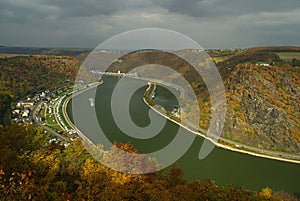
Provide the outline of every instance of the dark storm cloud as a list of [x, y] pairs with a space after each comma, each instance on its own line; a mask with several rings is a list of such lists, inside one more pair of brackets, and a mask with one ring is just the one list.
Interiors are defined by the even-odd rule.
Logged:
[[153, 1], [158, 4], [162, 7], [165, 8], [171, 12], [173, 12], [199, 17], [213, 17], [230, 16], [246, 14], [251, 13], [268, 12], [287, 11], [293, 8], [300, 6], [300, 0], [284, 0], [286, 1], [278, 0], [184, 0], [186, 1], [178, 0], [168, 0], [164, 1], [154, 0]]
[[92, 16], [99, 15], [110, 15], [121, 10], [136, 9], [141, 9], [146, 8], [150, 6], [148, 2], [148, 1], [131, 0], [127, 1], [121, 0], [84, 0], [86, 1], [78, 0], [67, 0], [63, 1], [59, 0], [47, 0], [46, 4], [50, 5], [57, 6], [61, 8], [61, 16], [66, 17]]
[[86, 1], [78, 0], [45, 0], [41, 1], [37, 0], [0, 0], [0, 8], [2, 20], [15, 22], [27, 20], [34, 18], [51, 18], [60, 19], [70, 17], [82, 17], [101, 16], [106, 15], [108, 16], [120, 11], [125, 10], [141, 10], [149, 8], [153, 8], [153, 4], [149, 1], [131, 0], [127, 1], [121, 0], [84, 0]]
[[300, 0], [178, 0], [58, 0], [0, 0], [0, 45], [47, 46], [72, 46], [94, 47], [104, 40], [116, 34], [133, 29], [148, 27], [156, 27], [170, 29], [188, 35], [205, 47], [241, 47], [256, 45], [299, 45], [300, 9]]
[[20, 2], [14, 1], [7, 1], [4, 0], [0, 1], [0, 21], [3, 22], [22, 23], [35, 18], [42, 18], [47, 17], [50, 13], [51, 15], [51, 8], [43, 5], [34, 3], [30, 1], [18, 1]]

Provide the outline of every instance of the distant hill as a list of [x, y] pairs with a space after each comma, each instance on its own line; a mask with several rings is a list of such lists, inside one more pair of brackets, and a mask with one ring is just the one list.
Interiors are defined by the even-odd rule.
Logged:
[[280, 62], [280, 57], [276, 54], [272, 52], [262, 52], [256, 51], [250, 50], [252, 51], [248, 51], [237, 54], [223, 61], [217, 63], [220, 73], [223, 78], [226, 78], [235, 68], [238, 64], [246, 63], [250, 63], [254, 64], [258, 62]]
[[300, 52], [300, 47], [294, 46], [267, 46], [265, 47], [254, 47], [249, 49], [249, 51], [253, 51], [268, 52]]
[[84, 52], [90, 51], [90, 49], [76, 48], [49, 48], [29, 47], [16, 47], [0, 46], [0, 54], [18, 54], [37, 55], [54, 55], [61, 56], [59, 55], [69, 56], [73, 56], [78, 55]]

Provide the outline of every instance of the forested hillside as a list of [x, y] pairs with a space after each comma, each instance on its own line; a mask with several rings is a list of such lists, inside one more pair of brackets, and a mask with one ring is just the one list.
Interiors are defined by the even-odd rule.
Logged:
[[5, 58], [0, 58], [0, 123], [2, 122], [3, 116], [5, 112], [10, 106], [10, 101], [15, 101], [29, 94], [33, 94], [42, 90], [52, 90], [59, 87], [67, 81], [73, 81], [77, 73], [79, 67], [78, 62], [75, 58], [67, 56], [17, 56], [19, 57]]
[[[30, 125], [13, 125], [9, 127], [0, 127], [0, 147], [1, 151], [0, 160], [0, 200], [7, 201], [32, 200], [88, 200], [92, 201], [105, 200], [153, 200], [174, 201], [189, 200], [193, 201], [198, 200], [243, 200], [247, 201], [254, 200], [267, 200], [271, 201], [288, 200], [297, 200], [292, 196], [283, 192], [274, 192], [269, 188], [265, 188], [260, 192], [254, 192], [230, 185], [226, 186], [218, 186], [211, 180], [196, 181], [189, 183], [184, 180], [182, 170], [176, 167], [171, 168], [168, 172], [160, 172], [144, 175], [134, 175], [124, 174], [110, 169], [93, 159], [88, 153], [80, 141], [75, 141], [71, 143], [66, 147], [57, 142], [48, 142], [48, 136], [43, 133], [42, 129], [37, 129]], [[114, 144], [118, 147], [129, 152], [138, 152], [129, 144], [122, 144], [120, 145]], [[116, 153], [113, 146], [109, 151], [112, 156]]]

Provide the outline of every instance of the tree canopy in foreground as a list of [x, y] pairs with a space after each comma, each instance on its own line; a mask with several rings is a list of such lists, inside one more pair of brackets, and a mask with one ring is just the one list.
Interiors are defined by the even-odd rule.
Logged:
[[[231, 185], [225, 186], [217, 186], [212, 180], [196, 180], [191, 183], [187, 182], [183, 177], [183, 171], [179, 168], [175, 166], [166, 172], [159, 172], [143, 175], [133, 175], [121, 173], [114, 170], [110, 169], [93, 159], [86, 150], [80, 141], [75, 141], [66, 147], [57, 142], [53, 142], [49, 143], [49, 136], [45, 135], [42, 129], [38, 129], [30, 125], [14, 125], [7, 127], [0, 127], [0, 147], [1, 151], [0, 160], [0, 200], [92, 200], [165, 200], [248, 200], [298, 200], [285, 192], [272, 192], [272, 189], [266, 187], [259, 192], [255, 192]], [[138, 152], [129, 144], [119, 144], [115, 143], [116, 146], [127, 151]], [[112, 147], [109, 154], [113, 155], [116, 149]]]

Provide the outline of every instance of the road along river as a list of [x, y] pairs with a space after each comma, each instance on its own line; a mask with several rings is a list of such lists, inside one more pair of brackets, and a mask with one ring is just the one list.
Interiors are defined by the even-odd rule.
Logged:
[[[240, 185], [253, 190], [259, 190], [264, 187], [268, 186], [275, 190], [282, 190], [300, 195], [300, 165], [296, 164], [257, 157], [246, 154], [239, 153], [216, 147], [209, 156], [202, 160], [198, 159], [199, 150], [203, 142], [203, 138], [197, 136], [193, 143], [189, 149], [176, 163], [179, 167], [184, 168], [185, 178], [190, 181], [197, 179], [209, 178], [216, 181], [216, 183], [224, 185], [229, 184]], [[138, 149], [140, 153], [149, 153], [160, 149], [170, 143], [175, 136], [179, 126], [168, 120], [160, 133], [154, 137], [149, 139], [139, 139], [133, 138], [127, 135], [120, 130], [114, 121], [111, 109], [111, 99], [113, 90], [118, 78], [114, 77], [104, 77], [104, 83], [96, 88], [84, 92], [73, 98], [69, 103], [67, 107], [68, 115], [72, 118], [72, 105], [78, 107], [82, 108], [82, 113], [80, 113], [80, 119], [84, 120], [88, 119], [90, 114], [96, 111], [97, 118], [100, 126], [108, 139], [112, 142], [116, 141], [125, 143], [129, 141]], [[146, 126], [150, 124], [149, 113], [149, 107], [143, 102], [143, 95], [147, 86], [147, 82], [128, 78], [128, 82], [122, 86], [121, 93], [127, 94], [126, 88], [132, 85], [139, 85], [142, 81], [146, 85], [139, 89], [132, 97], [129, 105], [130, 115], [135, 124], [142, 127]], [[160, 87], [157, 90], [157, 95], [156, 100], [165, 107], [171, 107], [176, 104], [167, 89]], [[89, 139], [95, 143], [101, 143], [101, 139], [88, 126], [78, 127]], [[94, 96], [96, 92], [95, 101], [95, 107], [91, 107], [89, 99]], [[125, 105], [120, 98], [118, 108], [120, 112]], [[154, 117], [162, 121], [165, 118], [158, 114]], [[186, 130], [185, 135], [195, 135]], [[121, 111], [119, 115], [126, 117]]]

